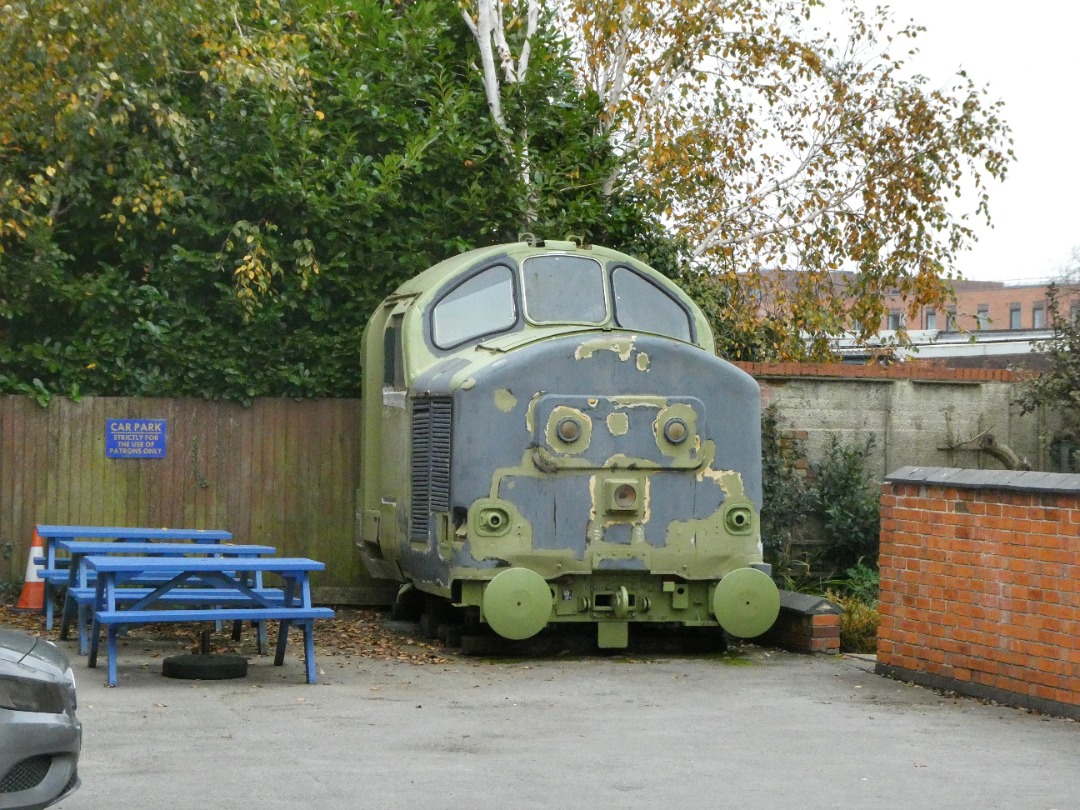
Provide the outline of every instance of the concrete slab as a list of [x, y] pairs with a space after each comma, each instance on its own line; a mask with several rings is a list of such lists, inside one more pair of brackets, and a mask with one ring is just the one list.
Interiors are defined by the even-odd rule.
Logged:
[[73, 644], [66, 645], [76, 667], [85, 740], [80, 770], [84, 786], [59, 806], [64, 810], [115, 808], [273, 810], [316, 808], [630, 808], [734, 806], [745, 808], [895, 808], [899, 807], [1074, 808], [1080, 793], [1080, 724], [942, 694], [876, 676], [872, 657], [806, 656], [746, 645], [733, 654], [692, 656], [636, 654], [478, 661], [450, 654], [445, 662], [427, 665], [318, 651], [319, 685], [303, 684], [303, 665], [292, 654], [281, 669], [268, 658], [252, 658], [247, 679], [215, 682], [177, 681], [160, 676], [160, 658], [176, 649], [132, 642], [121, 654], [119, 688], [107, 689], [103, 669], [88, 671]]

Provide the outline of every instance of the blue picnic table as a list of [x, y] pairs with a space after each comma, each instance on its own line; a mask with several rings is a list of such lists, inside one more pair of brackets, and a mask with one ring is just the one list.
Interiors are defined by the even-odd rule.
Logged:
[[[289, 627], [293, 625], [301, 626], [304, 634], [306, 677], [308, 683], [316, 683], [313, 625], [315, 619], [334, 617], [334, 610], [312, 606], [310, 574], [325, 569], [322, 562], [304, 558], [253, 557], [242, 561], [243, 572], [237, 572], [238, 560], [221, 557], [100, 556], [91, 555], [84, 558], [84, 564], [96, 577], [88, 667], [96, 667], [101, 627], [106, 626], [109, 686], [117, 685], [117, 632], [122, 625], [163, 622], [191, 622], [224, 620], [261, 622], [276, 619], [280, 623], [274, 664], [283, 665]], [[171, 594], [191, 582], [219, 590], [222, 597], [230, 600], [228, 604], [207, 608], [176, 607]], [[118, 593], [126, 583], [140, 578], [167, 575], [172, 578], [133, 602], [125, 601]], [[254, 589], [247, 576], [251, 571], [278, 575], [284, 582], [281, 600], [270, 598]]]
[[68, 579], [67, 560], [57, 555], [57, 541], [106, 539], [123, 542], [164, 542], [185, 541], [193, 543], [222, 543], [232, 539], [232, 533], [222, 530], [206, 530], [182, 528], [169, 528], [39, 524], [35, 527], [37, 535], [42, 539], [43, 557], [36, 562], [42, 566], [38, 572], [44, 584], [44, 604], [46, 629], [51, 630], [54, 624], [53, 600], [56, 589], [67, 586]]
[[[88, 626], [95, 593], [93, 578], [84, 561], [89, 555], [140, 555], [154, 557], [175, 557], [198, 556], [232, 558], [235, 568], [244, 568], [241, 560], [252, 557], [269, 556], [276, 553], [275, 547], [266, 545], [202, 544], [159, 542], [129, 542], [73, 540], [64, 538], [53, 540], [54, 550], [65, 554], [68, 564], [60, 633], [61, 639], [66, 639], [73, 620], [78, 628], [80, 654], [87, 654], [89, 642]], [[211, 589], [193, 587], [174, 592], [173, 599], [188, 605], [209, 604], [209, 600], [227, 601], [228, 596]], [[117, 596], [124, 601], [133, 601], [149, 593], [150, 587], [126, 587]], [[269, 598], [281, 595], [280, 589], [263, 589], [262, 572], [254, 572], [253, 587]], [[140, 585], [161, 585], [160, 577], [137, 584]]]

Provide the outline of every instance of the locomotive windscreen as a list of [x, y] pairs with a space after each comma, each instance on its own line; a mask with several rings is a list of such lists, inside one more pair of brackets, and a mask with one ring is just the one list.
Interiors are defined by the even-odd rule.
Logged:
[[432, 315], [432, 341], [440, 348], [447, 349], [476, 337], [505, 330], [513, 326], [517, 319], [517, 313], [514, 296], [513, 272], [509, 267], [497, 265], [469, 278], [445, 295], [434, 307]]
[[668, 336], [689, 343], [692, 339], [689, 314], [684, 307], [654, 284], [628, 268], [618, 267], [612, 273], [613, 296], [615, 303], [615, 321], [621, 327], [632, 330], [641, 330]]
[[526, 313], [534, 323], [571, 323], [600, 324], [608, 318], [602, 266], [591, 258], [553, 254], [527, 258], [523, 265]]

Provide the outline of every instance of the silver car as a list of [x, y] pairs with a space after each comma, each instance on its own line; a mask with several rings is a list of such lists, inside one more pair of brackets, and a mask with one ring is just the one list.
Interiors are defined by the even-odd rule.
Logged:
[[0, 810], [36, 810], [50, 806], [74, 791], [80, 784], [77, 768], [81, 745], [82, 727], [76, 716], [76, 694], [74, 678], [67, 656], [51, 642], [0, 627]]

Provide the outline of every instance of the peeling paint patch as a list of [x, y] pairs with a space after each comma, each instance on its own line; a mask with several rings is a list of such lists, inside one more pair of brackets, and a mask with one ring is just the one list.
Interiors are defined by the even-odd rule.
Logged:
[[530, 400], [529, 406], [526, 410], [526, 429], [529, 435], [533, 434], [535, 423], [535, 410], [538, 400], [544, 395], [544, 391], [537, 391]]
[[494, 396], [494, 403], [497, 409], [503, 413], [507, 413], [513, 410], [517, 403], [517, 399], [509, 389], [496, 389]]
[[628, 361], [634, 349], [634, 339], [595, 339], [580, 344], [575, 351], [575, 359], [580, 360], [591, 358], [597, 351], [610, 351], [616, 353], [623, 362]]
[[626, 395], [610, 397], [611, 401], [621, 408], [653, 408], [658, 410], [668, 405], [668, 399], [664, 397], [654, 396], [633, 396]]
[[702, 481], [706, 479], [714, 481], [728, 497], [745, 497], [741, 474], [737, 471], [729, 470], [717, 470], [708, 465], [697, 473], [697, 480]]
[[614, 436], [621, 436], [626, 434], [629, 429], [629, 420], [627, 414], [619, 412], [615, 412], [608, 415], [606, 422], [609, 432]]
[[642, 351], [638, 353], [636, 364], [637, 369], [642, 372], [647, 372], [649, 369], [650, 361], [648, 355]]

